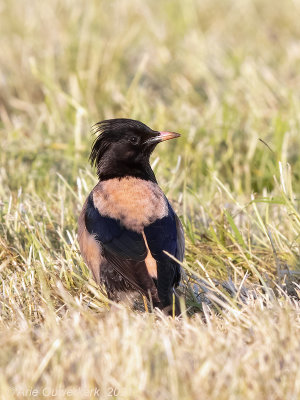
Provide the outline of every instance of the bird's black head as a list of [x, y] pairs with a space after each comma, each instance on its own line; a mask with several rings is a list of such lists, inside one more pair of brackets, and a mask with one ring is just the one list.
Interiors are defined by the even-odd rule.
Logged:
[[97, 167], [97, 173], [100, 180], [105, 180], [118, 177], [132, 176], [147, 180], [156, 181], [154, 174], [150, 166], [149, 159], [152, 152], [159, 142], [180, 136], [179, 134], [171, 132], [164, 132], [154, 131], [144, 124], [138, 121], [129, 119], [112, 119], [97, 123], [94, 128], [95, 134], [99, 134], [93, 143], [90, 158], [91, 163]]

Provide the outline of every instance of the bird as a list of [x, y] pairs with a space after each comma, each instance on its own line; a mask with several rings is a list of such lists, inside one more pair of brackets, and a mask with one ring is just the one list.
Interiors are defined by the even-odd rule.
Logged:
[[121, 302], [129, 293], [140, 293], [154, 308], [158, 308], [168, 315], [180, 315], [180, 304], [175, 288], [180, 284], [181, 270], [180, 264], [184, 259], [185, 245], [184, 232], [180, 220], [174, 211], [169, 201], [158, 184], [150, 163], [150, 156], [159, 143], [179, 137], [179, 133], [153, 130], [143, 123], [132, 119], [120, 118], [101, 121], [94, 125], [95, 138], [93, 142], [89, 159], [92, 166], [96, 167], [99, 181], [90, 193], [84, 204], [78, 220], [78, 242], [83, 259], [91, 271], [96, 282], [105, 288], [109, 299], [115, 302]]

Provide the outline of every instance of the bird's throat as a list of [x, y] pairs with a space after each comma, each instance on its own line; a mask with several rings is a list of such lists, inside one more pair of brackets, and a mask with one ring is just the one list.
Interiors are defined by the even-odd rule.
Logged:
[[142, 162], [137, 162], [129, 160], [112, 160], [108, 163], [104, 161], [105, 162], [100, 162], [97, 169], [97, 173], [100, 181], [103, 181], [115, 178], [121, 178], [129, 176], [157, 183], [155, 175], [150, 165], [149, 159]]

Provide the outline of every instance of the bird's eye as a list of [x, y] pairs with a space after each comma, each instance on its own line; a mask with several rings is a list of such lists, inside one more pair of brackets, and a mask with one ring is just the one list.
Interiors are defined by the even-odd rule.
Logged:
[[138, 142], [138, 138], [135, 136], [131, 136], [129, 139], [129, 141], [133, 144], [137, 144]]

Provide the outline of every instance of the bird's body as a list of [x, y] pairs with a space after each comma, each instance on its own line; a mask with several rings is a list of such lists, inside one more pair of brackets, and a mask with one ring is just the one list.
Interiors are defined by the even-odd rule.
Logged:
[[98, 125], [100, 134], [94, 143], [91, 155], [92, 162], [97, 164], [99, 181], [90, 194], [84, 205], [79, 218], [78, 236], [81, 252], [85, 261], [91, 270], [96, 281], [105, 285], [109, 298], [118, 301], [124, 292], [138, 291], [149, 299], [155, 307], [170, 309], [173, 301], [173, 292], [180, 280], [180, 265], [166, 253], [182, 261], [184, 253], [184, 238], [181, 224], [164, 194], [158, 185], [149, 163], [149, 157], [158, 142], [180, 135], [154, 131], [137, 121], [120, 119], [104, 121]]

